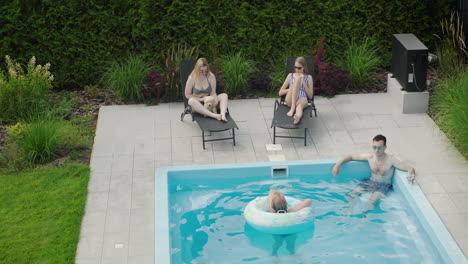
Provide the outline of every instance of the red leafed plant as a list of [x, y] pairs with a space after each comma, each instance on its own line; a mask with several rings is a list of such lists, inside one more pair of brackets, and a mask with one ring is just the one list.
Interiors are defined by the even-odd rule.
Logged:
[[145, 98], [154, 98], [156, 99], [156, 103], [160, 103], [161, 94], [161, 90], [167, 87], [168, 87], [167, 79], [157, 71], [156, 72], [155, 65], [155, 61], [153, 61], [153, 67], [148, 73], [145, 79], [145, 85], [143, 90], [143, 94]]
[[349, 71], [345, 69], [331, 65], [327, 63], [322, 63], [322, 70], [320, 74], [320, 82], [321, 84], [319, 92], [327, 96], [333, 96], [340, 92], [344, 91], [348, 86], [351, 82]]
[[350, 77], [349, 70], [343, 69], [332, 65], [324, 61], [325, 50], [324, 49], [324, 39], [325, 38], [321, 37], [320, 42], [318, 46], [316, 55], [314, 61], [314, 69], [315, 73], [314, 90], [317, 94], [322, 94], [328, 96], [334, 96], [339, 92], [344, 90], [349, 85], [351, 81]]

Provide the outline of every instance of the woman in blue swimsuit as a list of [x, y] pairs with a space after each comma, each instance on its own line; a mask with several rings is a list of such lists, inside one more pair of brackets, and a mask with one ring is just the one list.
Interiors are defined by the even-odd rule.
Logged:
[[303, 116], [303, 109], [308, 106], [308, 98], [312, 98], [313, 94], [313, 81], [312, 76], [308, 74], [307, 64], [304, 57], [298, 57], [295, 61], [295, 72], [288, 75], [279, 92], [279, 96], [286, 95], [285, 102], [290, 107], [290, 111], [286, 114], [289, 116], [293, 116], [294, 120], [294, 124], [298, 124]]
[[[188, 78], [185, 89], [185, 95], [188, 100], [188, 104], [192, 107], [192, 111], [214, 118], [218, 120], [227, 121], [226, 116], [228, 97], [226, 93], [216, 95], [216, 79], [214, 74], [210, 71], [208, 63], [204, 57], [197, 60], [197, 61], [193, 70]], [[216, 114], [203, 107], [204, 97], [211, 96], [215, 98], [215, 105], [220, 107], [220, 114]]]

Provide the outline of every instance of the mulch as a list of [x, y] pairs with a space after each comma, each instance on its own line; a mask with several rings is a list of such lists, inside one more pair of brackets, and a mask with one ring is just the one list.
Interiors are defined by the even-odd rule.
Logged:
[[73, 98], [75, 104], [72, 112], [65, 119], [72, 119], [76, 117], [90, 116], [91, 115], [97, 117], [100, 107], [106, 105], [121, 105], [125, 104], [125, 103], [105, 90], [100, 90], [97, 97], [93, 97], [89, 95], [89, 94], [82, 90], [76, 91], [72, 91], [62, 90], [53, 97], [61, 97], [65, 96]]

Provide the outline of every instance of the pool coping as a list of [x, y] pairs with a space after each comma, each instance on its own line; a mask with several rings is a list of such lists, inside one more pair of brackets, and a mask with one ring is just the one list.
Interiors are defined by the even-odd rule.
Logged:
[[[335, 164], [340, 159], [322, 159], [320, 160], [307, 160], [285, 161], [245, 163], [212, 164], [206, 165], [170, 166], [158, 168], [155, 174], [155, 263], [160, 264], [170, 264], [171, 259], [170, 244], [168, 194], [168, 190], [167, 186], [168, 182], [167, 176], [169, 171], [180, 171], [195, 170], [218, 169], [245, 168], [252, 167], [269, 167], [299, 165], [326, 164]], [[403, 194], [418, 218], [418, 219], [428, 233], [443, 259], [455, 263], [468, 263], [462, 251], [426, 197], [417, 183], [413, 184], [409, 184], [407, 180], [408, 173], [397, 169], [394, 175], [394, 185], [402, 190]]]

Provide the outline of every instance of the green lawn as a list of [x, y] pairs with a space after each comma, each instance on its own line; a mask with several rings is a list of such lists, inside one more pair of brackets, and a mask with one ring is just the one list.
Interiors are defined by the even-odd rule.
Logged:
[[61, 167], [38, 169], [17, 174], [0, 174], [0, 263], [74, 263], [77, 245], [79, 240], [80, 224], [84, 213], [89, 175], [89, 167], [78, 163], [68, 163]]

